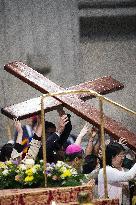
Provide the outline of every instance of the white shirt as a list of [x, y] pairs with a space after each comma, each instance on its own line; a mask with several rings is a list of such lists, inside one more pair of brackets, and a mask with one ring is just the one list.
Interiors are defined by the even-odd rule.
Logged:
[[[132, 179], [136, 176], [136, 162], [133, 167], [128, 171], [127, 172], [121, 171], [120, 171], [117, 169], [110, 166], [107, 166], [106, 169], [108, 185], [108, 195], [110, 199], [114, 198], [118, 198], [119, 200], [119, 204], [123, 203], [122, 202], [122, 186], [127, 182]], [[104, 184], [103, 173], [103, 169], [100, 169], [98, 176], [98, 192], [99, 198], [103, 198], [104, 196]]]

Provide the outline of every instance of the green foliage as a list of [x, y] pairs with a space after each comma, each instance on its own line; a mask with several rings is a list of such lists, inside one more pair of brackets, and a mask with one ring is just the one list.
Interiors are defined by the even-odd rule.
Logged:
[[[20, 164], [18, 165], [10, 161], [5, 162], [7, 163], [0, 162], [0, 189], [19, 188], [29, 188], [44, 187], [45, 180], [44, 177], [44, 173], [43, 160], [36, 164], [35, 165], [33, 159], [29, 159], [25, 161], [25, 164]], [[76, 169], [73, 168], [67, 164], [59, 160], [56, 164], [52, 163], [52, 164], [47, 163], [46, 166], [46, 171], [47, 181], [48, 187], [55, 187], [70, 186], [74, 186], [81, 185], [84, 175], [82, 174], [78, 174]]]

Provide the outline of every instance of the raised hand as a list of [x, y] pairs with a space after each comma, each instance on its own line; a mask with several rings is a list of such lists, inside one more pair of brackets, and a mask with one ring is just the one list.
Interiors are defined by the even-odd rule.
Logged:
[[118, 143], [126, 146], [127, 144], [127, 140], [125, 138], [121, 137], [118, 142]]
[[56, 131], [60, 136], [64, 130], [66, 125], [69, 121], [68, 116], [65, 114], [59, 117], [58, 125]]
[[88, 140], [92, 139], [93, 140], [97, 133], [97, 131], [96, 127], [92, 127], [89, 131], [89, 135], [90, 139]]
[[57, 111], [60, 117], [64, 115], [65, 115], [65, 111], [63, 110], [63, 106], [61, 104], [57, 109]]
[[40, 139], [42, 135], [42, 128], [41, 115], [38, 115], [37, 118], [37, 124], [35, 128], [35, 133]]
[[18, 118], [14, 119], [14, 126], [17, 132], [18, 132], [17, 136], [16, 143], [22, 144], [23, 128], [22, 130], [21, 122], [16, 119]]
[[83, 137], [84, 136], [88, 133], [89, 129], [89, 123], [85, 123], [84, 127], [82, 128], [79, 134], [79, 135]]
[[108, 146], [106, 145], [110, 144], [110, 139], [106, 139], [108, 140], [105, 140], [105, 145]]
[[80, 145], [81, 145], [82, 139], [87, 133], [89, 130], [89, 122], [88, 124], [87, 122], [81, 130], [75, 142], [75, 144]]
[[19, 133], [23, 133], [23, 128], [22, 130], [21, 122], [19, 120], [15, 119], [14, 120], [14, 126], [17, 132]]

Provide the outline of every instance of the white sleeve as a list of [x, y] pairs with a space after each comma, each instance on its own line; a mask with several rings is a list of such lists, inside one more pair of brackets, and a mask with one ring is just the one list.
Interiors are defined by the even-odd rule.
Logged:
[[11, 158], [9, 159], [14, 160], [18, 158], [18, 157], [22, 157], [22, 152], [18, 152], [17, 150], [13, 148], [13, 150], [11, 154]]
[[128, 171], [127, 172], [121, 171], [120, 171], [115, 168], [110, 167], [106, 168], [108, 182], [126, 182], [132, 179], [134, 179], [134, 178], [136, 175], [136, 162], [133, 167]]
[[30, 146], [26, 155], [24, 159], [24, 160], [27, 159], [31, 159], [35, 160], [38, 154], [39, 150], [41, 146], [41, 141], [37, 141], [39, 140], [32, 139], [31, 143], [30, 141]]

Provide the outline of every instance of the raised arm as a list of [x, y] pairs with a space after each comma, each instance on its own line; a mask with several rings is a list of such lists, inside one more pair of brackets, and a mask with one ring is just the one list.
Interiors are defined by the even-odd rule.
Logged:
[[42, 117], [38, 116], [36, 129], [34, 134], [33, 138], [30, 143], [30, 146], [26, 155], [23, 161], [25, 162], [25, 159], [31, 159], [35, 160], [38, 154], [39, 150], [41, 146], [41, 142], [42, 130], [41, 118]]
[[17, 132], [17, 136], [15, 144], [13, 148], [13, 150], [11, 154], [11, 160], [15, 160], [19, 158], [22, 159], [22, 153], [24, 146], [22, 144], [23, 130], [21, 124], [21, 122], [17, 120], [14, 120], [14, 126]]
[[[128, 171], [124, 172], [125, 171], [120, 171], [115, 168], [109, 167], [106, 168], [106, 170], [108, 181], [109, 183], [120, 182], [126, 182], [130, 180], [134, 179], [134, 178], [136, 175], [136, 162], [133, 167]], [[100, 173], [101, 171], [101, 175], [103, 171], [101, 169]]]
[[75, 144], [80, 145], [81, 145], [82, 140], [85, 135], [86, 135], [89, 130], [89, 125], [87, 122], [81, 130], [79, 134], [76, 139]]
[[92, 153], [93, 149], [93, 144], [94, 138], [96, 135], [96, 129], [94, 126], [89, 132], [89, 140], [85, 150], [85, 156], [90, 155]]
[[70, 120], [70, 116], [71, 118], [70, 114], [66, 114], [65, 111], [64, 111], [62, 106], [61, 105], [57, 111], [59, 115], [58, 125], [56, 129], [56, 134], [60, 137], [59, 139], [59, 143], [60, 145], [64, 145], [66, 142], [69, 136], [72, 129], [71, 121]]
[[22, 144], [23, 130], [21, 124], [21, 122], [17, 120], [14, 120], [14, 126], [17, 132], [17, 133], [16, 143]]

